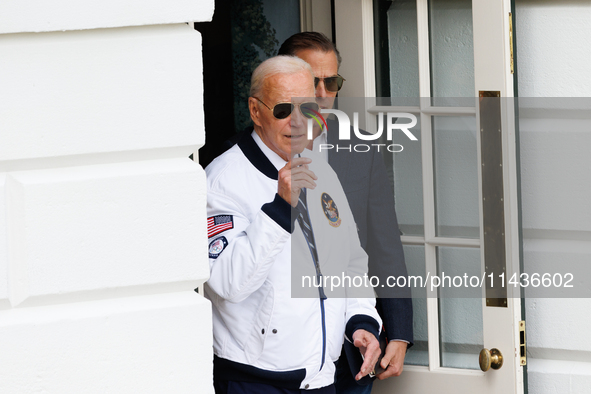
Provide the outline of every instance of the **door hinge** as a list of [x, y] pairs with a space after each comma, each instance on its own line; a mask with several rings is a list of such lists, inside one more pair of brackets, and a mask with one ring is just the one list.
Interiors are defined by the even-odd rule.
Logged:
[[519, 340], [520, 344], [519, 349], [520, 362], [519, 364], [524, 367], [527, 363], [526, 348], [525, 325], [525, 321], [523, 320], [519, 322]]
[[512, 14], [513, 13], [509, 12], [509, 31], [510, 51], [510, 64], [511, 74], [514, 74], [514, 55], [513, 34], [513, 21]]

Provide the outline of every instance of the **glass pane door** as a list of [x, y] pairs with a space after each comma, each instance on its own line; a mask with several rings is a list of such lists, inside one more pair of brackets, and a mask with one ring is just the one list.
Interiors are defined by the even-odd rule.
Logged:
[[[412, 273], [447, 275], [481, 275], [477, 131], [474, 92], [474, 60], [471, 0], [441, 0], [421, 1], [395, 0], [386, 8], [385, 2], [378, 1], [376, 5], [386, 14], [381, 20], [380, 55], [382, 67], [389, 69], [376, 75], [388, 75], [389, 85], [384, 88], [384, 81], [376, 81], [390, 97], [381, 103], [380, 110], [395, 112], [412, 111], [419, 120], [414, 135], [420, 135], [417, 141], [404, 144], [404, 151], [385, 158], [393, 175], [397, 213], [406, 254], [408, 270]], [[427, 294], [427, 299], [415, 298], [413, 302], [416, 345], [407, 352], [406, 363], [410, 365], [472, 369], [479, 369], [478, 354], [483, 345], [482, 332], [482, 294], [472, 292], [472, 298], [455, 298], [443, 291]], [[423, 15], [416, 10], [422, 6]], [[438, 317], [436, 322], [428, 316]]]
[[[512, 97], [513, 79], [510, 70], [510, 25], [511, 0], [335, 0], [335, 39], [343, 60], [340, 71], [348, 82], [339, 93], [339, 98], [372, 97], [364, 115], [368, 123], [380, 124], [375, 118], [380, 112], [412, 113], [418, 121], [412, 132], [418, 141], [410, 141], [403, 136], [391, 142], [405, 146], [402, 151], [384, 157], [395, 192], [396, 208], [409, 275], [476, 276], [485, 273], [490, 242], [484, 228], [482, 172], [483, 147], [480, 138], [492, 135], [489, 129], [484, 135], [480, 117], [490, 115], [478, 99], [480, 92], [489, 97]], [[372, 392], [378, 393], [431, 392], [461, 394], [523, 393], [523, 370], [514, 352], [519, 345], [520, 298], [507, 298], [505, 303], [487, 305], [484, 299], [486, 288], [475, 288], [459, 297], [453, 289], [413, 288], [415, 346], [407, 353], [404, 371], [401, 376], [376, 382]], [[502, 204], [505, 211], [497, 216], [504, 219], [502, 234], [499, 244], [504, 248], [503, 261], [495, 266], [519, 272], [519, 249], [514, 116], [509, 106], [500, 109], [501, 117], [496, 137], [503, 142], [485, 152], [494, 151], [497, 159], [502, 156]], [[484, 372], [479, 369], [478, 354], [482, 348], [502, 350], [505, 364], [499, 370]]]

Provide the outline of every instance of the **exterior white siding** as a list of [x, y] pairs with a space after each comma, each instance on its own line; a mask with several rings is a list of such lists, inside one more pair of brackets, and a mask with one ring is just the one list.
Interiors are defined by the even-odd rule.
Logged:
[[1, 391], [8, 394], [44, 393], [212, 393], [211, 384], [211, 345], [198, 327], [211, 325], [209, 303], [188, 292], [178, 292], [104, 299], [8, 310], [2, 311], [0, 344], [2, 348]]
[[[520, 120], [521, 150], [521, 176], [524, 247], [524, 262], [530, 272], [557, 272], [563, 265], [577, 262], [588, 265], [591, 260], [591, 183], [588, 178], [591, 159], [588, 151], [591, 144], [589, 108], [577, 114], [571, 109], [570, 113], [550, 112], [542, 119], [525, 116]], [[591, 75], [588, 70], [591, 59], [591, 29], [588, 24], [591, 17], [591, 4], [587, 1], [570, 1], [518, 0], [516, 6], [519, 93], [520, 97], [591, 97]], [[574, 394], [591, 393], [591, 339], [589, 335], [591, 299], [526, 299], [529, 394]]]
[[11, 15], [0, 22], [0, 265], [0, 393], [101, 393], [105, 392], [180, 393], [212, 393], [211, 304], [192, 290], [207, 279], [209, 270], [206, 248], [205, 175], [202, 167], [187, 158], [204, 144], [202, 58], [200, 34], [184, 22], [212, 20], [214, 0], [130, 1], [77, 2], [57, 1], [5, 1], [0, 6], [1, 15]]
[[0, 173], [0, 310], [9, 307], [10, 305], [8, 297], [8, 269], [7, 238], [6, 213], [6, 200], [5, 196], [6, 186], [5, 187], [6, 178], [5, 174]]
[[13, 307], [22, 302], [37, 304], [46, 302], [45, 297], [58, 296], [65, 301], [75, 301], [79, 295], [74, 293], [114, 290], [134, 286], [147, 286], [168, 291], [193, 290], [200, 279], [208, 276], [208, 266], [196, 264], [195, 258], [206, 249], [199, 224], [205, 203], [200, 188], [204, 178], [203, 171], [188, 158], [11, 172], [8, 176], [8, 204], [11, 214], [8, 224], [11, 229], [11, 276], [17, 282], [11, 282], [10, 297]]
[[214, 0], [89, 0], [85, 1], [67, 0], [3, 0], [0, 4], [0, 15], [7, 16], [0, 19], [0, 34], [7, 33], [40, 32], [76, 30], [130, 26], [183, 23], [189, 21], [198, 22], [211, 20], [214, 12]]
[[[0, 146], [0, 159], [15, 160], [78, 156], [76, 163], [87, 163], [89, 154], [111, 154], [126, 151], [158, 150], [144, 155], [147, 160], [156, 157], [188, 157], [195, 147], [204, 143], [203, 125], [203, 109], [199, 92], [203, 90], [200, 35], [187, 24], [168, 25], [67, 32], [13, 34], [1, 36], [0, 49], [4, 60], [0, 64], [2, 91], [0, 98], [0, 116], [2, 120], [3, 142]], [[100, 162], [121, 161], [125, 156], [113, 158], [109, 156]]]

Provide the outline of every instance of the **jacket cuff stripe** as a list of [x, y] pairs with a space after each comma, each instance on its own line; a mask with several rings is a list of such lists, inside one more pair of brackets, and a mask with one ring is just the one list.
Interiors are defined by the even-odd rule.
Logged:
[[363, 329], [371, 333], [379, 340], [379, 325], [377, 321], [372, 317], [368, 315], [359, 314], [351, 317], [347, 323], [346, 327], [345, 334], [353, 343], [353, 333], [359, 329]]
[[272, 202], [264, 204], [261, 209], [266, 214], [284, 229], [288, 232], [292, 234], [293, 224], [295, 220], [292, 214], [292, 208], [290, 204], [277, 194], [275, 194], [275, 198]]

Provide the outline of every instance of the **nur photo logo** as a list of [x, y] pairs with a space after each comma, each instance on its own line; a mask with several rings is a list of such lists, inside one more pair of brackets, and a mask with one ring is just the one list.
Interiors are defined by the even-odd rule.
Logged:
[[[369, 133], [360, 131], [359, 126], [359, 112], [353, 112], [353, 127], [351, 127], [351, 122], [349, 116], [343, 111], [335, 109], [320, 109], [320, 113], [314, 111], [315, 115], [310, 114], [307, 124], [307, 136], [311, 141], [314, 137], [313, 129], [314, 125], [313, 119], [322, 130], [323, 124], [328, 133], [328, 125], [325, 119], [321, 114], [334, 114], [338, 121], [338, 141], [351, 141], [351, 129], [358, 140], [369, 141], [378, 141], [386, 131], [386, 140], [392, 142], [394, 131], [398, 130], [403, 132], [410, 141], [417, 141], [417, 139], [410, 130], [417, 125], [417, 117], [410, 113], [378, 113], [378, 127], [376, 133]], [[360, 152], [367, 152], [374, 147], [379, 151], [383, 148], [394, 153], [402, 152], [403, 146], [399, 144], [387, 144], [381, 143], [363, 144], [320, 144], [318, 148], [320, 152], [327, 150], [335, 149], [337, 152], [341, 150]], [[396, 123], [401, 119], [407, 119], [411, 121], [407, 123]], [[386, 123], [384, 126], [384, 118], [386, 118]]]

